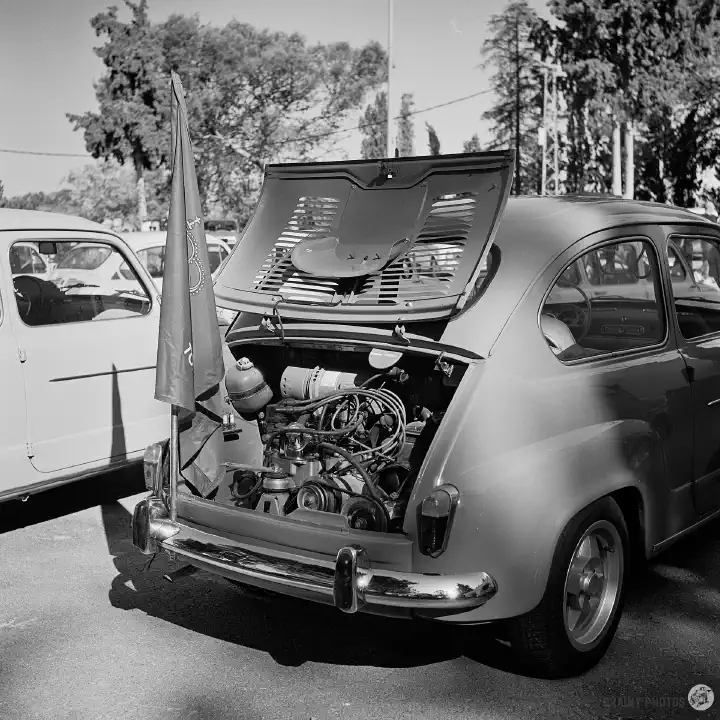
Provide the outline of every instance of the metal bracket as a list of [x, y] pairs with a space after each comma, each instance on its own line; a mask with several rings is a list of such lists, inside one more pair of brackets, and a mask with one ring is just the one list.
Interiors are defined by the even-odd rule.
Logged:
[[454, 370], [454, 365], [450, 363], [443, 360], [446, 353], [442, 352], [436, 361], [434, 368], [436, 371], [440, 371], [444, 373], [447, 377], [451, 377]]
[[272, 313], [263, 317], [260, 327], [274, 333], [276, 332], [276, 325], [273, 324], [272, 319], [277, 319], [277, 326], [280, 332], [280, 336], [283, 343], [285, 342], [284, 328], [282, 318], [278, 310], [279, 304], [284, 300], [281, 296], [273, 307]]
[[397, 324], [394, 329], [393, 334], [403, 342], [408, 345], [411, 345], [410, 340], [406, 336], [405, 326]]

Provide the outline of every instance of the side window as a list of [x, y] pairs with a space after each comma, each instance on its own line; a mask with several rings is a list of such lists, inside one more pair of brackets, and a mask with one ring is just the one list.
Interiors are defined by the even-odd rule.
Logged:
[[164, 246], [158, 246], [138, 251], [137, 256], [148, 271], [151, 277], [156, 278], [162, 278], [164, 273], [164, 260], [165, 250]]
[[[674, 306], [681, 333], [685, 339], [692, 339], [714, 333], [720, 332], [720, 241], [709, 237], [673, 237], [670, 241], [668, 251], [669, 257], [676, 247], [686, 258], [687, 266], [692, 268], [692, 277], [685, 273], [686, 277], [681, 281], [673, 278], [673, 294]], [[673, 275], [673, 265], [671, 265], [671, 275]]]
[[[31, 326], [50, 325], [145, 315], [150, 312], [151, 304], [150, 297], [140, 278], [130, 269], [120, 251], [108, 244], [83, 242], [75, 245], [47, 275], [19, 275], [13, 278], [15, 297], [20, 317], [25, 324]], [[122, 276], [118, 271], [123, 264], [128, 268], [129, 277]]]
[[665, 337], [665, 319], [660, 289], [657, 256], [650, 242], [643, 240], [625, 240], [593, 248], [567, 266], [552, 286], [541, 311], [541, 328], [550, 348], [563, 361], [646, 347], [661, 343]]
[[215, 272], [222, 262], [223, 256], [221, 255], [222, 249], [219, 245], [208, 245], [208, 251], [210, 270], [211, 274]]
[[687, 279], [687, 273], [680, 258], [680, 254], [671, 243], [668, 246], [668, 259], [670, 270], [670, 274], [672, 282], [675, 283], [681, 282]]

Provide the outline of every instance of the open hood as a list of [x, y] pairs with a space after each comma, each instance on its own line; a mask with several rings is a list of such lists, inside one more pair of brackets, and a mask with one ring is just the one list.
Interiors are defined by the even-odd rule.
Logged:
[[254, 213], [233, 252], [219, 272], [214, 288], [217, 305], [241, 311], [264, 314], [276, 311], [284, 318], [341, 322], [397, 322], [446, 318], [460, 310], [476, 282], [482, 262], [489, 250], [513, 180], [514, 154], [499, 152], [347, 162], [267, 165], [262, 191]]

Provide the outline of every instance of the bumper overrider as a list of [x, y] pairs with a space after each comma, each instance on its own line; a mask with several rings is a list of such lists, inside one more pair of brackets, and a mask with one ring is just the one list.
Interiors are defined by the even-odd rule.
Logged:
[[355, 613], [366, 605], [413, 609], [468, 610], [483, 605], [497, 593], [497, 584], [489, 574], [482, 572], [454, 575], [414, 573], [372, 568], [366, 549], [356, 544], [340, 548], [334, 560], [317, 559], [290, 552], [273, 551], [210, 533], [190, 524], [171, 521], [164, 502], [157, 496], [151, 495], [136, 506], [132, 520], [133, 543], [142, 553], [149, 554], [164, 550], [198, 568], [244, 583], [271, 589], [283, 594], [300, 596], [331, 603], [346, 613]]

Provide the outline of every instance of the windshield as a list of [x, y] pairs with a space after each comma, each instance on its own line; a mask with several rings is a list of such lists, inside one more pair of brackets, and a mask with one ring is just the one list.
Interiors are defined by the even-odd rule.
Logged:
[[236, 231], [236, 226], [233, 221], [221, 220], [211, 220], [205, 222], [205, 229], [210, 232], [232, 232]]
[[90, 246], [85, 247], [77, 247], [73, 249], [62, 259], [58, 265], [58, 269], [64, 269], [95, 270], [107, 260], [111, 253], [110, 249], [106, 247]]

